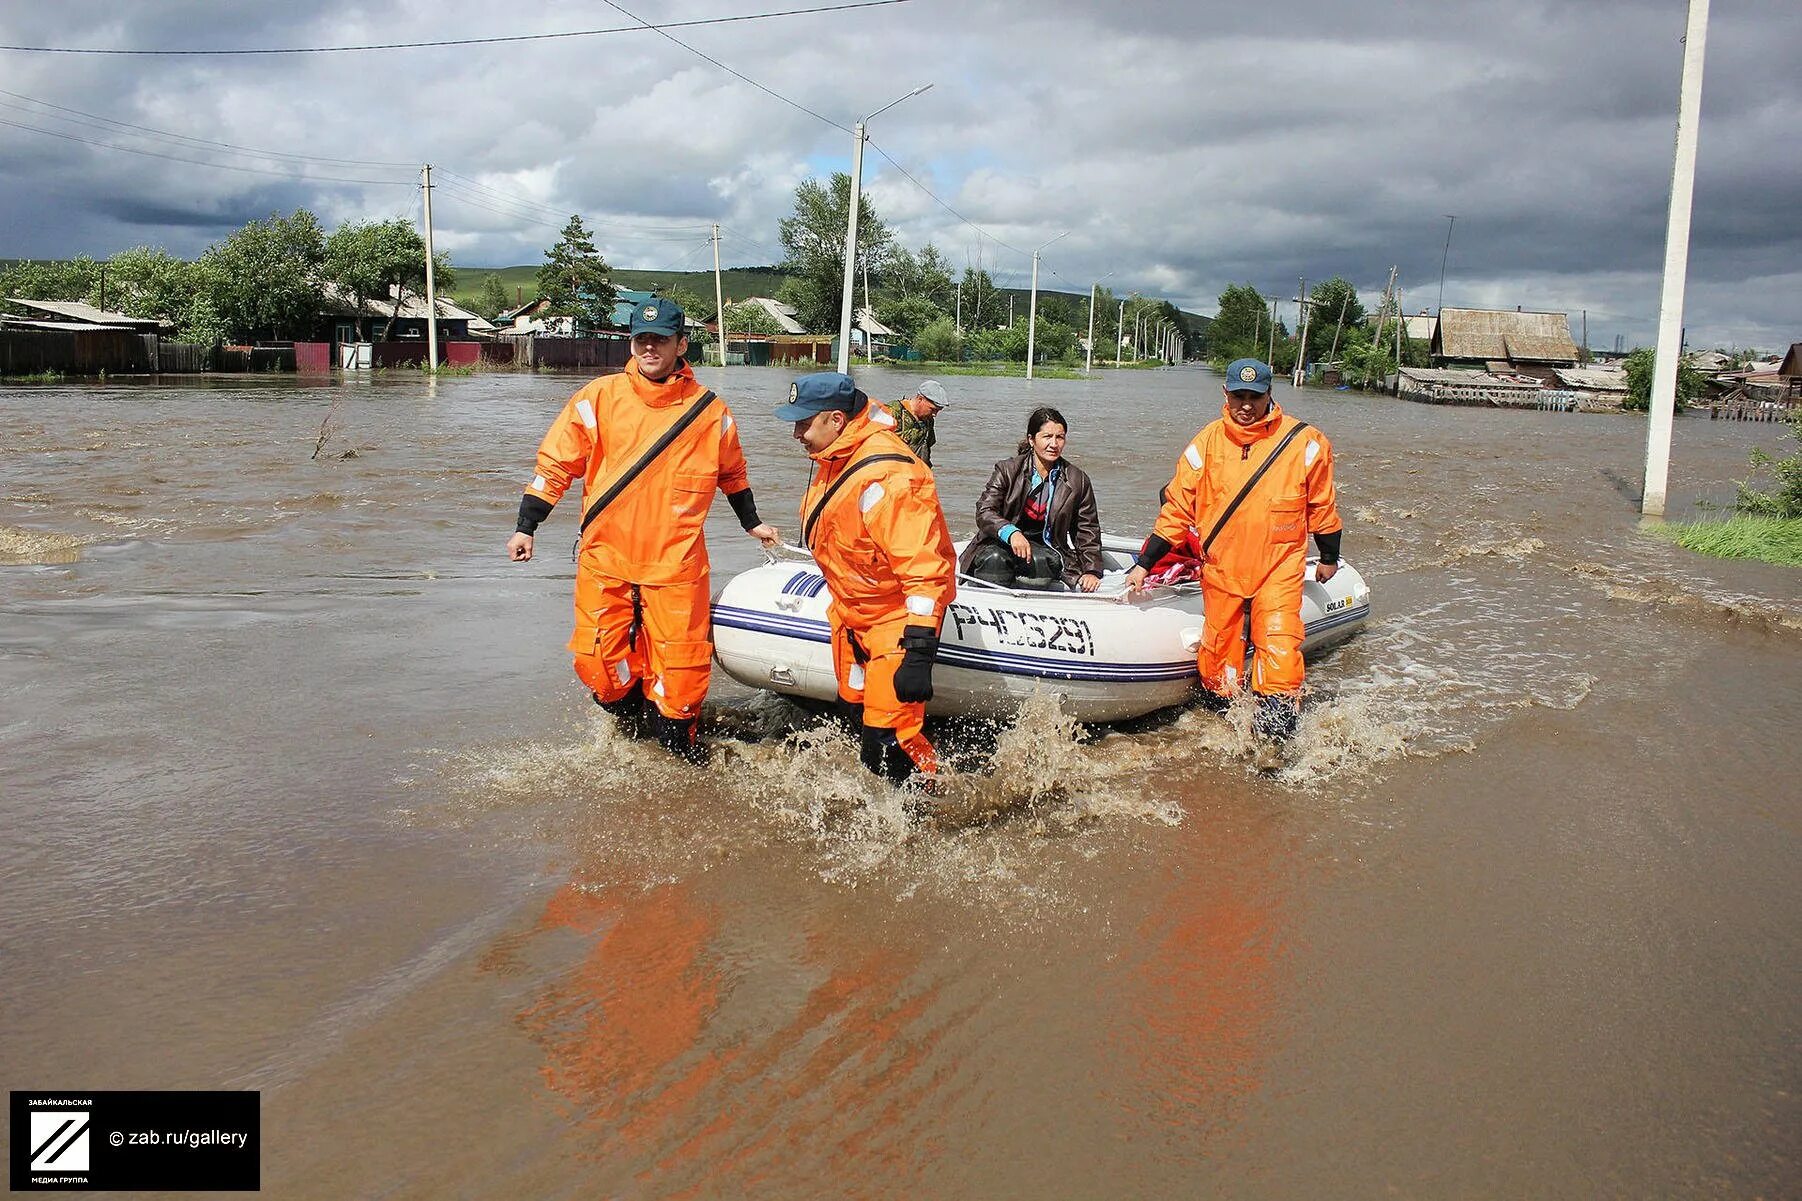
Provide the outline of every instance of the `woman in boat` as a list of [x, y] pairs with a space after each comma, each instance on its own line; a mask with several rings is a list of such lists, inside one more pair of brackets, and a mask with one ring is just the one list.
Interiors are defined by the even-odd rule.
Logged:
[[978, 535], [969, 542], [958, 566], [961, 572], [987, 577], [985, 572], [971, 572], [978, 558], [995, 559], [997, 547], [1006, 549], [1021, 576], [1029, 575], [1036, 545], [1051, 549], [1062, 559], [1062, 585], [1089, 593], [1098, 589], [1103, 568], [1101, 529], [1092, 484], [1087, 474], [1063, 457], [1068, 422], [1055, 408], [1041, 407], [1030, 413], [1026, 435], [1014, 457], [997, 462], [977, 504]]

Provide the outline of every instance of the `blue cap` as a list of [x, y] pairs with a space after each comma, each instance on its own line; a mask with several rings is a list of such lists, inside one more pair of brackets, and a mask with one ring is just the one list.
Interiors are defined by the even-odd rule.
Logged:
[[1250, 358], [1234, 360], [1227, 368], [1225, 386], [1228, 391], [1243, 391], [1266, 393], [1270, 390], [1272, 377], [1271, 367], [1261, 361]]
[[683, 332], [684, 314], [681, 308], [673, 301], [653, 296], [648, 300], [634, 307], [630, 324], [630, 333], [634, 336], [644, 332], [672, 337]]
[[858, 390], [849, 375], [837, 372], [819, 372], [799, 377], [792, 385], [788, 404], [779, 407], [774, 414], [778, 419], [790, 421], [804, 420], [823, 412], [836, 410], [851, 414], [859, 413], [868, 402], [866, 395]]

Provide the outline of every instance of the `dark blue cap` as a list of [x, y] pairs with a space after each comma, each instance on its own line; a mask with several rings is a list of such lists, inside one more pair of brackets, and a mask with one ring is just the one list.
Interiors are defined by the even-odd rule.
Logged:
[[630, 333], [634, 336], [644, 332], [672, 337], [684, 331], [684, 312], [674, 301], [654, 297], [634, 307], [630, 324]]
[[868, 403], [867, 396], [857, 389], [850, 375], [837, 372], [819, 372], [800, 377], [792, 384], [789, 403], [776, 409], [775, 416], [781, 420], [796, 421], [810, 418], [819, 413], [836, 410], [851, 414], [859, 413]]
[[1250, 358], [1234, 360], [1227, 368], [1225, 386], [1228, 391], [1242, 391], [1266, 393], [1270, 390], [1272, 375], [1271, 368], [1261, 361]]

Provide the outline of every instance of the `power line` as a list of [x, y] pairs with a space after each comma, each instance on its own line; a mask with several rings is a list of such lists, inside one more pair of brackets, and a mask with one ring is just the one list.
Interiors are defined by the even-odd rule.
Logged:
[[365, 179], [285, 172], [202, 160], [99, 141], [0, 118], [0, 125], [7, 126], [97, 147], [166, 160], [210, 167], [218, 169], [263, 175], [299, 181], [395, 186], [416, 186], [407, 181], [388, 179]]
[[71, 124], [86, 124], [112, 133], [112, 127], [137, 132], [180, 144], [188, 144], [202, 148], [216, 148], [260, 157], [272, 160], [284, 159], [344, 166], [362, 166], [413, 170], [413, 164], [387, 161], [338, 159], [265, 150], [193, 137], [121, 121], [59, 105], [33, 97], [0, 89], [0, 95], [88, 119], [82, 123], [38, 113], [20, 106], [0, 101], [0, 105], [37, 116], [66, 121]]
[[[642, 28], [655, 32], [679, 47], [697, 56], [779, 101], [845, 133], [851, 133], [851, 130], [730, 67], [669, 34], [661, 27], [650, 24], [612, 0], [603, 0], [608, 6], [638, 22]], [[904, 0], [884, 0], [884, 2], [904, 2]]]
[[1030, 258], [1030, 253], [997, 238], [958, 211], [928, 188], [873, 140], [865, 138], [869, 145], [917, 188], [961, 222], [973, 229], [980, 235], [1000, 246], [1024, 257]]
[[285, 48], [155, 49], [0, 45], [0, 50], [27, 53], [151, 56], [219, 56], [353, 53], [370, 51], [449, 47], [542, 41], [637, 32], [647, 29], [658, 32], [666, 28], [683, 28], [748, 22], [790, 16], [822, 14], [901, 4], [910, 0], [858, 0], [851, 3], [691, 20], [652, 25], [633, 17], [637, 25], [550, 33], [342, 46], [289, 47]]
[[[468, 177], [441, 167], [434, 167], [436, 172], [457, 182], [449, 186], [474, 192], [497, 203], [554, 218], [560, 224], [568, 219], [569, 212], [561, 208], [514, 195], [482, 184]], [[710, 227], [702, 224], [657, 226], [639, 225], [591, 217], [587, 222], [599, 229], [613, 228], [629, 231], [682, 234], [706, 231]]]

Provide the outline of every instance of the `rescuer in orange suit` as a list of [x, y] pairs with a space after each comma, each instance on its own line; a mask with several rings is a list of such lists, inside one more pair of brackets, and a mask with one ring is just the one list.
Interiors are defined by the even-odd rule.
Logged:
[[578, 539], [574, 632], [568, 644], [576, 674], [628, 734], [655, 740], [676, 755], [698, 761], [705, 756], [698, 738], [699, 711], [709, 685], [711, 665], [709, 564], [702, 528], [716, 488], [724, 492], [745, 531], [769, 546], [779, 535], [758, 517], [734, 419], [727, 407], [698, 382], [687, 362], [682, 309], [668, 300], [654, 298], [636, 307], [630, 324], [632, 356], [624, 371], [591, 381], [571, 397], [538, 448], [535, 476], [525, 490], [507, 552], [514, 562], [533, 558], [534, 532], [574, 481], [582, 480], [583, 525]]
[[[1222, 526], [1203, 558], [1201, 579], [1205, 612], [1203, 639], [1197, 653], [1204, 705], [1221, 710], [1248, 683], [1256, 701], [1254, 728], [1260, 738], [1259, 766], [1281, 765], [1276, 745], [1295, 733], [1304, 674], [1301, 607], [1308, 535], [1312, 534], [1320, 552], [1315, 578], [1324, 582], [1337, 572], [1343, 526], [1336, 508], [1331, 443], [1313, 427], [1301, 428], [1286, 446], [1283, 439], [1305, 424], [1284, 413], [1271, 394], [1271, 369], [1260, 361], [1241, 358], [1228, 367], [1222, 418], [1202, 429], [1179, 457], [1151, 537], [1127, 577], [1128, 590], [1140, 589], [1151, 566], [1187, 540], [1199, 548], [1246, 483], [1281, 445], [1281, 452]], [[1244, 615], [1249, 606], [1253, 657], [1249, 681], [1240, 678], [1245, 655]]]
[[816, 465], [801, 507], [803, 541], [812, 552], [833, 598], [828, 613], [839, 698], [851, 709], [861, 727], [861, 758], [867, 768], [899, 785], [919, 776], [928, 785], [937, 772], [937, 756], [923, 732], [925, 702], [933, 696], [931, 677], [943, 618], [956, 590], [955, 554], [931, 472], [896, 434], [894, 416], [857, 389], [850, 375], [823, 371], [799, 378], [776, 416], [794, 423], [794, 433]]

